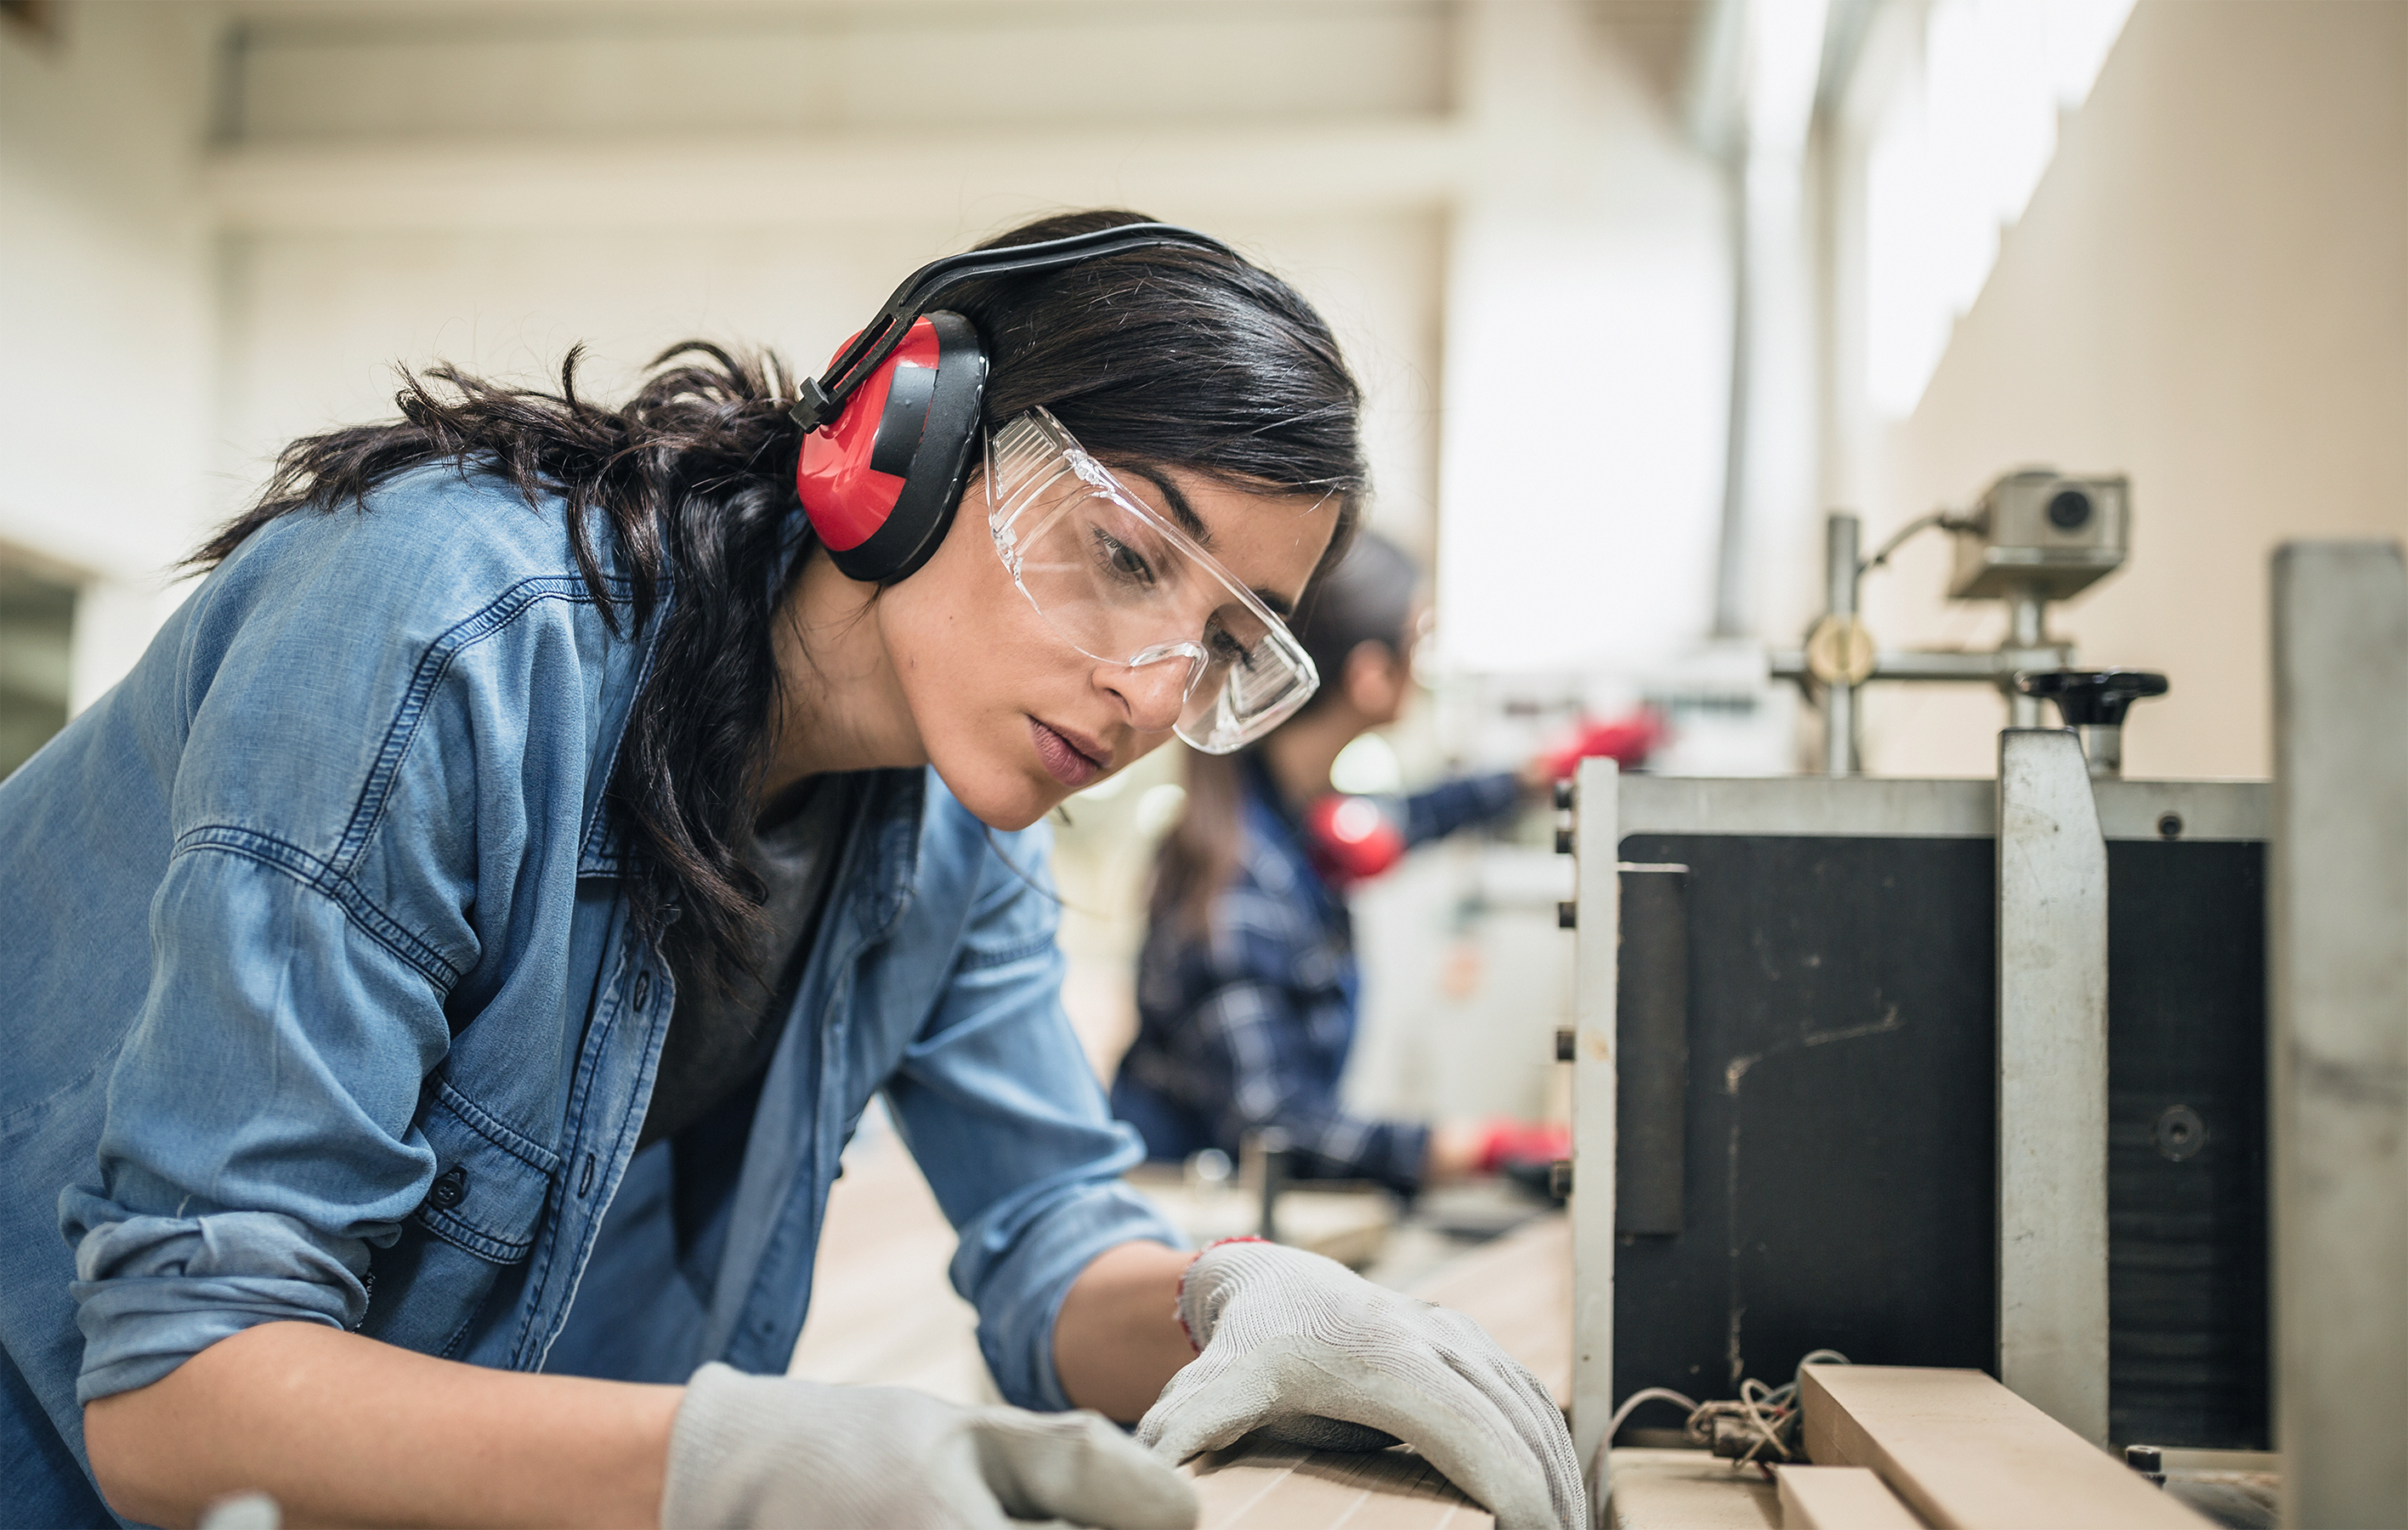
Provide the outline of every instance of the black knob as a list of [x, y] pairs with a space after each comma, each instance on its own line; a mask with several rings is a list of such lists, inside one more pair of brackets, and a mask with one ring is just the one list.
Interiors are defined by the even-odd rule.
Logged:
[[2054, 700], [2067, 726], [2122, 726], [2128, 708], [2136, 700], [2166, 694], [2170, 688], [2168, 678], [2161, 673], [2119, 669], [2091, 670], [2068, 669], [2018, 674], [2014, 684], [2022, 694]]
[[2078, 530], [2088, 522], [2093, 513], [2092, 501], [2087, 494], [2078, 490], [2068, 489], [2060, 492], [2051, 498], [2046, 508], [2046, 517], [2050, 523], [2058, 530], [2068, 532]]
[[2128, 1466], [2162, 1489], [2166, 1482], [2161, 1451], [2157, 1446], [2132, 1445], [2126, 1448], [2125, 1455]]

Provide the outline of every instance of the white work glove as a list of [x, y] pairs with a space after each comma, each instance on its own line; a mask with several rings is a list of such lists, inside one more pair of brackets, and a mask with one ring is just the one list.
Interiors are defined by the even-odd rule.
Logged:
[[1172, 1463], [1231, 1445], [1249, 1433], [1314, 1449], [1369, 1451], [1406, 1442], [1496, 1517], [1499, 1530], [1586, 1530], [1584, 1494], [1564, 1415], [1541, 1383], [1467, 1317], [1370, 1283], [1326, 1257], [1249, 1238], [1215, 1244], [1197, 1256], [1182, 1281], [1178, 1310], [1199, 1356], [1174, 1377], [1139, 1424], [1138, 1438]]
[[661, 1511], [662, 1530], [918, 1530], [918, 1526], [1000, 1530], [1012, 1521], [1061, 1521], [1110, 1530], [1192, 1530], [1200, 1510], [1190, 1483], [1096, 1413], [1041, 1414], [1008, 1407], [963, 1408], [909, 1389], [830, 1384], [744, 1373], [712, 1363], [694, 1373], [673, 1423]]

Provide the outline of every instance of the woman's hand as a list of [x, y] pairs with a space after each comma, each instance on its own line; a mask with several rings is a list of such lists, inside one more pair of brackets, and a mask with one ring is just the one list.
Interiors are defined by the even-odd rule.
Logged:
[[1040, 1414], [1007, 1407], [964, 1408], [904, 1388], [837, 1385], [745, 1374], [714, 1363], [691, 1378], [672, 1432], [660, 1522], [666, 1530], [773, 1530], [799, 1524], [850, 1530], [910, 1525], [1004, 1530], [1007, 1520], [1062, 1521], [1111, 1530], [1189, 1530], [1198, 1515], [1197, 1496], [1185, 1480], [1095, 1413]]
[[1178, 1310], [1201, 1353], [1173, 1379], [1140, 1424], [1138, 1437], [1170, 1462], [1230, 1445], [1253, 1430], [1311, 1449], [1366, 1450], [1407, 1443], [1495, 1515], [1501, 1530], [1573, 1530], [1586, 1523], [1584, 1494], [1568, 1428], [1558, 1406], [1532, 1374], [1504, 1352], [1470, 1318], [1374, 1285], [1323, 1256], [1248, 1238], [1215, 1244], [1196, 1259], [1181, 1287]]

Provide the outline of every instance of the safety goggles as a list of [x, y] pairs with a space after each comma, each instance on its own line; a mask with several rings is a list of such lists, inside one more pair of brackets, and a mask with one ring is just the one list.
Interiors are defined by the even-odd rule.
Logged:
[[1186, 665], [1177, 736], [1206, 753], [1228, 753], [1264, 736], [1306, 703], [1319, 684], [1313, 664], [1280, 619], [1194, 540], [1125, 487], [1043, 409], [1034, 408], [987, 433], [985, 472], [991, 535], [1003, 564], [1025, 596], [1060, 636], [1087, 657], [1133, 668], [1172, 662]]

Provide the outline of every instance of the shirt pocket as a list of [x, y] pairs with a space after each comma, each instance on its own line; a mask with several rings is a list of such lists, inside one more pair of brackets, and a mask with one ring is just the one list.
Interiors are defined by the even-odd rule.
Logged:
[[359, 1331], [385, 1342], [432, 1355], [450, 1356], [480, 1315], [504, 1269], [526, 1260], [541, 1225], [560, 1156], [515, 1131], [441, 1080], [418, 1125], [436, 1156], [435, 1176], [423, 1202], [405, 1223], [395, 1244], [374, 1254], [368, 1310]]

